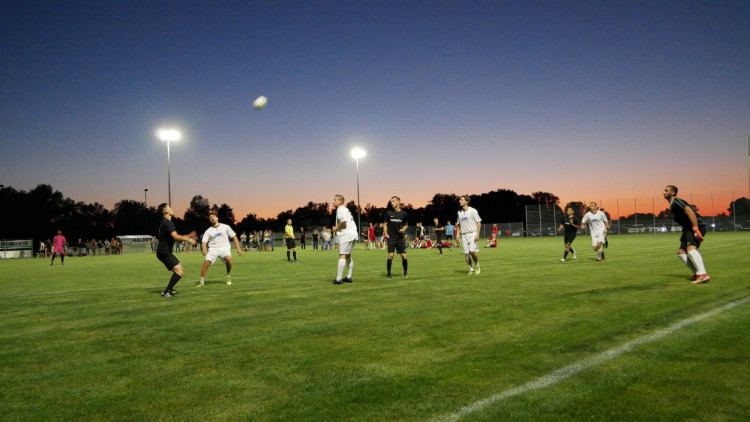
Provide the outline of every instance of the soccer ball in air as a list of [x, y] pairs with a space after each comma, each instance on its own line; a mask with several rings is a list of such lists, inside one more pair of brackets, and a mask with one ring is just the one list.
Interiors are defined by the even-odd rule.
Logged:
[[259, 110], [263, 109], [266, 105], [268, 100], [265, 96], [259, 96], [253, 103], [254, 108]]

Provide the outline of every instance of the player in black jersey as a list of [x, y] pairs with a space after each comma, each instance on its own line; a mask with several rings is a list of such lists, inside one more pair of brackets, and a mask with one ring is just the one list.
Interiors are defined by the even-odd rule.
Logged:
[[678, 256], [693, 273], [694, 277], [693, 284], [702, 284], [711, 280], [706, 271], [701, 254], [697, 251], [706, 233], [706, 226], [700, 215], [684, 200], [677, 197], [678, 188], [673, 185], [667, 185], [664, 190], [663, 196], [670, 204], [670, 210], [673, 218], [682, 228], [681, 243], [678, 252]]
[[402, 277], [407, 278], [408, 262], [406, 256], [406, 244], [405, 233], [408, 226], [408, 217], [406, 212], [401, 209], [400, 197], [394, 196], [389, 200], [394, 210], [386, 210], [385, 215], [385, 222], [386, 226], [385, 235], [387, 243], [388, 252], [387, 269], [387, 277], [392, 278], [391, 272], [392, 262], [394, 255], [395, 250], [401, 255], [403, 268], [404, 272]]
[[580, 227], [580, 220], [575, 216], [572, 208], [568, 207], [566, 210], [566, 216], [563, 221], [559, 226], [557, 230], [559, 233], [564, 227], [564, 236], [565, 248], [564, 257], [559, 262], [565, 262], [569, 253], [573, 254], [573, 260], [577, 259], [576, 252], [572, 249], [571, 245], [577, 235], [577, 231]]
[[156, 254], [157, 258], [164, 264], [167, 269], [173, 273], [167, 286], [161, 295], [164, 297], [172, 297], [176, 292], [173, 288], [184, 274], [184, 269], [176, 256], [172, 253], [175, 241], [189, 242], [192, 246], [196, 244], [195, 238], [196, 234], [194, 230], [189, 235], [179, 235], [176, 231], [175, 227], [171, 220], [173, 216], [173, 211], [167, 203], [163, 203], [158, 206], [158, 211], [163, 217], [159, 227], [157, 238], [158, 242]]

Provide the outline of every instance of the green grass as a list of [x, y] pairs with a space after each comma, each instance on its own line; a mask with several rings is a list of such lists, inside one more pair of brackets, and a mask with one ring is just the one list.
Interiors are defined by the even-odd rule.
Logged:
[[[482, 275], [468, 276], [461, 251], [409, 250], [409, 279], [385, 279], [385, 252], [355, 250], [354, 284], [333, 286], [337, 259], [334, 252], [298, 251], [300, 263], [288, 264], [283, 250], [235, 257], [232, 286], [225, 286], [221, 263], [210, 269], [206, 287], [194, 289], [203, 259], [199, 254], [180, 254], [187, 275], [178, 285], [179, 295], [168, 300], [159, 296], [170, 275], [153, 255], [68, 258], [64, 267], [41, 259], [0, 261], [0, 379], [2, 420], [240, 421], [249, 420], [371, 421], [420, 421], [451, 414], [466, 406], [665, 327], [750, 295], [750, 235], [743, 233], [710, 234], [702, 250], [712, 281], [706, 285], [690, 285], [687, 268], [676, 258], [677, 235], [641, 236], [612, 236], [606, 262], [595, 263], [588, 236], [577, 238], [578, 260], [561, 263], [562, 239], [516, 239], [501, 241], [497, 250], [481, 249]], [[496, 402], [461, 419], [469, 421], [524, 420], [707, 420], [732, 421], [750, 418], [749, 302], [670, 334], [550, 386]], [[394, 274], [401, 274], [398, 255], [394, 262]]]

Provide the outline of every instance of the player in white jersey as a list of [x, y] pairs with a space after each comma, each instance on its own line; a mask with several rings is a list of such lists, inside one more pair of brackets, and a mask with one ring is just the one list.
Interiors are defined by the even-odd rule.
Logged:
[[204, 286], [206, 274], [209, 266], [213, 265], [217, 258], [221, 258], [225, 262], [227, 274], [225, 279], [227, 285], [231, 285], [231, 279], [232, 259], [231, 255], [230, 238], [234, 243], [239, 256], [243, 255], [236, 233], [227, 225], [218, 222], [218, 216], [212, 212], [208, 215], [211, 226], [203, 235], [201, 245], [202, 252], [205, 257], [204, 264], [202, 268], [200, 281], [197, 287]]
[[[481, 227], [481, 220], [476, 209], [470, 207], [470, 200], [468, 195], [464, 195], [459, 198], [459, 203], [462, 209], [458, 213], [457, 228], [457, 237], [460, 237], [463, 249], [469, 269], [468, 275], [476, 274], [480, 274], [480, 266], [478, 260], [478, 247], [479, 235]], [[472, 258], [474, 263], [472, 267]]]
[[586, 213], [581, 221], [581, 228], [585, 228], [587, 224], [588, 224], [592, 241], [592, 249], [597, 252], [598, 256], [596, 260], [598, 262], [604, 260], [605, 257], [603, 245], [605, 241], [607, 230], [609, 226], [609, 221], [606, 216], [605, 213], [599, 210], [596, 202], [591, 202], [589, 205], [589, 211]]
[[[351, 213], [344, 204], [345, 202], [343, 195], [335, 195], [333, 201], [333, 205], [336, 209], [336, 224], [332, 229], [339, 241], [339, 254], [337, 272], [337, 276], [332, 284], [352, 283], [353, 262], [351, 255], [356, 243], [358, 236], [357, 226], [354, 221]], [[348, 274], [346, 278], [342, 278], [344, 270], [348, 266]]]

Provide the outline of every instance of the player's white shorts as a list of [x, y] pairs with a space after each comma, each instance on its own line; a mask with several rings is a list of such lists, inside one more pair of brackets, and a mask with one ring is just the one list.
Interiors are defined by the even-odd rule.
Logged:
[[596, 247], [598, 243], [604, 243], [605, 239], [605, 233], [601, 233], [597, 234], [593, 233], [591, 234], [592, 242], [592, 247]]
[[218, 257], [225, 261], [225, 257], [231, 257], [231, 253], [230, 249], [209, 249], [205, 257], [205, 261], [210, 261], [212, 266]]
[[475, 241], [476, 233], [461, 233], [461, 241], [464, 254], [465, 253], [474, 252], [478, 252], [479, 250], [478, 246]]
[[354, 249], [356, 243], [356, 239], [351, 241], [345, 242], [340, 242], [339, 247], [339, 255], [347, 255], [351, 254]]

